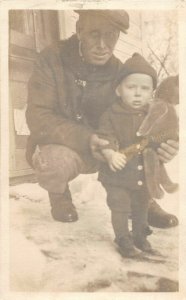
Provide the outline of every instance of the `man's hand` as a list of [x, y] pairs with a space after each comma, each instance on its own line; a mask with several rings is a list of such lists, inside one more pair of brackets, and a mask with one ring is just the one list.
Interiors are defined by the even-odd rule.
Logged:
[[105, 161], [105, 159], [101, 151], [102, 147], [103, 147], [109, 144], [110, 143], [106, 140], [99, 138], [98, 135], [94, 134], [91, 136], [90, 143], [90, 147], [93, 157], [100, 161]]
[[126, 163], [126, 156], [123, 154], [119, 152], [117, 152], [111, 149], [103, 149], [102, 152], [107, 161], [109, 166], [112, 171], [116, 172], [117, 170], [121, 170], [125, 167]]
[[163, 163], [166, 163], [170, 161], [175, 157], [178, 152], [179, 146], [179, 142], [172, 140], [168, 140], [167, 143], [162, 143], [158, 149], [157, 150], [159, 158]]

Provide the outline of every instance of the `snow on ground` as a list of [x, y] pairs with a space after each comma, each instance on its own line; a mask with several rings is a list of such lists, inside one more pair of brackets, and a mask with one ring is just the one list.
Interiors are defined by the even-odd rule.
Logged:
[[[104, 190], [95, 175], [81, 175], [70, 184], [74, 202], [77, 208], [79, 216], [78, 222], [72, 223], [62, 223], [54, 221], [51, 216], [47, 192], [34, 183], [23, 184], [10, 187], [10, 221], [11, 225], [10, 248], [10, 281], [12, 291], [70, 292], [117, 292], [174, 291], [178, 290], [178, 227], [167, 229], [160, 229], [154, 228], [154, 233], [148, 238], [154, 248], [160, 252], [160, 256], [149, 256], [147, 261], [139, 261], [120, 257], [113, 240], [114, 237], [110, 221], [110, 212], [106, 204]], [[178, 193], [171, 195], [166, 195], [164, 199], [159, 202], [167, 211], [178, 215]], [[168, 166], [175, 180], [177, 177], [177, 158]]]

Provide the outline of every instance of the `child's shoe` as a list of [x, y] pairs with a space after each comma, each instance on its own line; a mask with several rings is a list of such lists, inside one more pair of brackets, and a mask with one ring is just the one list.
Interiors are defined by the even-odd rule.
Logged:
[[143, 238], [139, 239], [141, 238], [138, 238], [134, 239], [134, 244], [136, 247], [144, 252], [150, 252], [154, 251], [152, 249], [152, 247], [150, 243], [146, 238]]
[[118, 240], [115, 240], [115, 241], [119, 247], [118, 250], [120, 254], [124, 257], [132, 258], [141, 256], [142, 252], [134, 246], [134, 244], [130, 236], [126, 237], [123, 237]]
[[140, 238], [142, 239], [134, 239], [134, 243], [136, 247], [142, 251], [152, 255], [158, 256], [162, 256], [162, 255], [158, 250], [154, 250], [151, 245], [149, 241], [145, 238]]

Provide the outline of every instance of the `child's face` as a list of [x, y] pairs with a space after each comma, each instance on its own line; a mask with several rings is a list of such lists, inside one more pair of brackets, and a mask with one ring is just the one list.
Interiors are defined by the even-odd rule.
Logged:
[[152, 98], [153, 88], [153, 81], [151, 77], [151, 76], [144, 74], [131, 74], [124, 78], [119, 85], [116, 90], [116, 94], [120, 97], [121, 97], [122, 101], [127, 104], [131, 107], [137, 109], [138, 109], [147, 104], [151, 102]]

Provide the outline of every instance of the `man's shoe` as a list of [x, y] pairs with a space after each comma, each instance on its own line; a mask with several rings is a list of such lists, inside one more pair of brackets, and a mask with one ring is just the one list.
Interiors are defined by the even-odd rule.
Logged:
[[62, 202], [64, 203], [61, 203], [60, 207], [56, 208], [56, 207], [51, 208], [51, 213], [54, 220], [62, 222], [76, 222], [78, 219], [78, 215], [76, 210], [73, 204], [66, 203]]
[[152, 200], [150, 203], [148, 211], [148, 221], [149, 225], [154, 227], [161, 228], [168, 228], [172, 227], [177, 226], [179, 222], [176, 216], [168, 213], [162, 209], [159, 205], [155, 200]]
[[78, 215], [75, 207], [72, 202], [71, 197], [69, 193], [71, 192], [67, 191], [63, 194], [49, 193], [49, 197], [51, 206], [51, 213], [54, 220], [62, 222], [76, 222], [78, 219]]
[[119, 241], [115, 240], [118, 246], [118, 251], [121, 255], [123, 257], [131, 258], [140, 257], [142, 253], [142, 252], [135, 247], [133, 243], [133, 242], [130, 237], [122, 237]]

